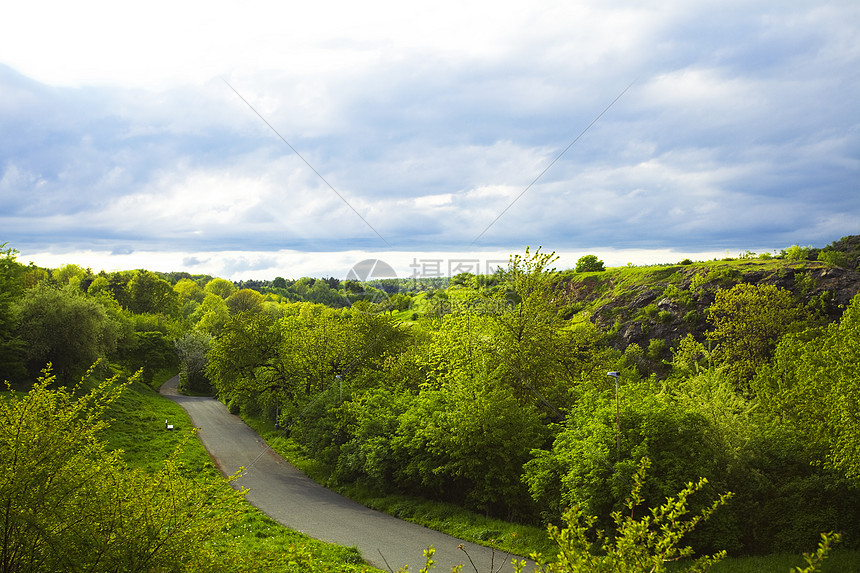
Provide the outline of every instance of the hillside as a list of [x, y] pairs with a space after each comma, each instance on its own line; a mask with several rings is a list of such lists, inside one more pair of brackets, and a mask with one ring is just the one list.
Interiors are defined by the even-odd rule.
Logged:
[[[661, 359], [669, 358], [669, 349], [689, 333], [702, 342], [708, 329], [706, 309], [713, 303], [716, 291], [741, 283], [774, 285], [792, 292], [799, 303], [806, 305], [823, 323], [839, 319], [843, 309], [860, 290], [860, 273], [856, 270], [860, 236], [845, 237], [824, 250], [810, 249], [805, 260], [792, 260], [784, 258], [745, 258], [703, 262], [684, 261], [676, 265], [612, 268], [602, 272], [576, 273], [568, 271], [559, 275], [557, 286], [565, 301], [564, 314], [569, 317], [585, 311], [595, 324], [610, 333], [611, 344], [622, 351], [634, 343], [645, 349], [656, 346], [663, 349]], [[841, 265], [808, 258], [836, 259]], [[837, 257], [820, 256], [826, 252], [837, 253]]]

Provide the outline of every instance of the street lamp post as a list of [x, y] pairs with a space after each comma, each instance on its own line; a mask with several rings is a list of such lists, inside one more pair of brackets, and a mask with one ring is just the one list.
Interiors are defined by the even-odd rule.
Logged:
[[611, 371], [606, 374], [615, 379], [616, 401], [616, 441], [617, 461], [620, 461], [620, 419], [619, 396], [619, 384], [620, 372], [616, 371]]

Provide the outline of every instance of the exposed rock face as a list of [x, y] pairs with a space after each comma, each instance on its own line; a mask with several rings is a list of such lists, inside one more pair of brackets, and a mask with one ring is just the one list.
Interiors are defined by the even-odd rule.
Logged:
[[799, 303], [808, 305], [828, 320], [838, 320], [844, 307], [860, 292], [860, 272], [810, 261], [787, 262], [777, 267], [758, 261], [735, 261], [725, 265], [698, 265], [666, 267], [655, 273], [653, 280], [623, 288], [617, 288], [616, 278], [609, 272], [603, 277], [596, 275], [580, 282], [570, 281], [559, 285], [574, 306], [591, 310], [591, 320], [603, 329], [615, 333], [613, 345], [622, 350], [634, 343], [645, 349], [655, 337], [665, 340], [667, 349], [675, 346], [680, 339], [690, 333], [702, 341], [709, 326], [706, 320], [708, 307], [713, 303], [716, 291], [742, 283], [774, 285], [794, 293]]

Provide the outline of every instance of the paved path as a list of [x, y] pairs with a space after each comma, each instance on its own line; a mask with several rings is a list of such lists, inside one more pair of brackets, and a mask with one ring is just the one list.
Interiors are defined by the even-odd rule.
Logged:
[[[181, 405], [189, 414], [202, 442], [222, 474], [229, 475], [244, 467], [244, 475], [234, 482], [236, 486], [248, 488], [247, 500], [279, 523], [317, 539], [342, 545], [358, 547], [366, 561], [379, 569], [396, 571], [407, 564], [410, 572], [418, 572], [424, 565], [423, 551], [431, 545], [435, 548], [436, 572], [448, 573], [452, 566], [465, 563], [464, 572], [491, 573], [512, 570], [509, 556], [393, 517], [370, 509], [321, 486], [303, 474], [268, 447], [262, 439], [237, 416], [231, 415], [222, 403], [212, 398], [181, 396], [176, 391], [177, 377], [161, 386], [161, 393]], [[457, 546], [461, 544], [467, 549], [468, 556]], [[474, 563], [474, 568], [469, 562], [469, 556]]]

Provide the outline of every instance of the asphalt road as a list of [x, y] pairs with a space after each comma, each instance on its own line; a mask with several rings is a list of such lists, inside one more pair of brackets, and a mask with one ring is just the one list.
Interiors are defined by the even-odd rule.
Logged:
[[[178, 403], [188, 412], [202, 442], [222, 474], [230, 475], [245, 467], [244, 474], [234, 482], [236, 487], [248, 488], [247, 500], [279, 523], [317, 539], [345, 546], [356, 546], [368, 563], [380, 569], [396, 571], [406, 564], [411, 572], [418, 572], [425, 564], [423, 553], [431, 544], [435, 549], [436, 572], [446, 573], [454, 566], [465, 563], [464, 572], [491, 573], [513, 570], [510, 556], [407, 522], [368, 508], [321, 486], [299, 471], [267, 446], [263, 440], [237, 416], [231, 415], [222, 403], [212, 398], [181, 396], [176, 391], [177, 377], [161, 386], [161, 393]], [[467, 551], [459, 549], [461, 544]]]

